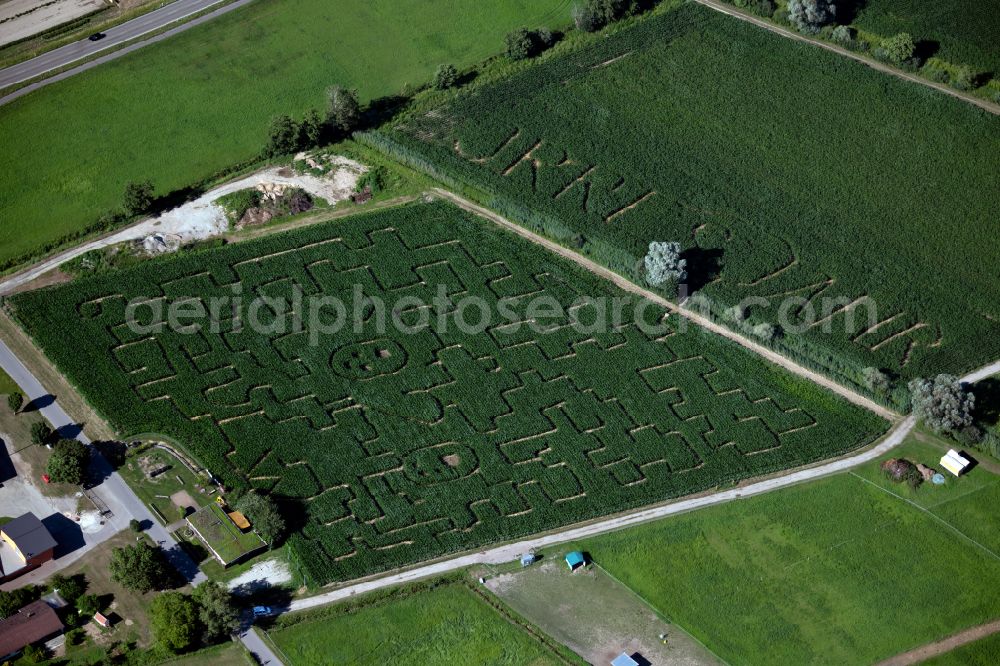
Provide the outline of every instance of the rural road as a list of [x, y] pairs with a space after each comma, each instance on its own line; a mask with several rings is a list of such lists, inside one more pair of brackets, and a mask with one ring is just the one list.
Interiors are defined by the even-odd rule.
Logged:
[[[96, 450], [92, 449], [93, 460], [92, 469], [103, 480], [91, 490], [114, 513], [114, 520], [124, 528], [132, 517], [149, 526], [146, 533], [163, 547], [168, 559], [187, 581], [197, 584], [207, 579], [194, 563], [112, 467]], [[61, 407], [55, 399], [13, 353], [4, 342], [0, 340], [0, 367], [18, 384], [29, 404], [34, 401], [39, 405], [38, 410], [51, 424], [54, 430], [61, 435], [74, 438], [89, 446], [91, 441]]]
[[259, 664], [263, 666], [278, 666], [284, 663], [271, 649], [263, 639], [258, 631], [255, 627], [250, 626], [240, 632], [239, 636], [242, 643], [257, 659]]
[[[161, 29], [178, 21], [219, 4], [223, 0], [175, 0], [162, 8], [107, 29], [104, 33], [107, 37], [95, 42], [84, 39], [50, 51], [31, 59], [0, 70], [0, 89], [30, 80], [44, 74], [98, 54], [147, 34]], [[236, 0], [204, 15], [144, 40], [88, 61], [82, 64], [21, 88], [0, 98], [0, 105], [5, 104], [32, 91], [127, 54], [145, 46], [170, 37], [190, 28], [246, 5], [255, 0]]]

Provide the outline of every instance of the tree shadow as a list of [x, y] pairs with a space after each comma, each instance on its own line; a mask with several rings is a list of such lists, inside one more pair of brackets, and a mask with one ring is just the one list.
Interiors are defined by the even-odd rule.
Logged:
[[853, 22], [866, 4], [866, 0], [842, 0], [836, 3], [836, 23], [842, 25], [847, 25]]
[[689, 295], [697, 292], [718, 277], [721, 269], [721, 261], [724, 251], [720, 248], [703, 248], [695, 246], [681, 253], [681, 258], [687, 262], [687, 278], [686, 282]]
[[929, 58], [934, 56], [940, 49], [940, 42], [933, 40], [920, 40], [915, 42], [914, 57], [921, 63], [926, 62]]
[[22, 408], [22, 413], [26, 413], [40, 410], [54, 404], [56, 399], [54, 395], [50, 394], [46, 394], [30, 401]]
[[972, 387], [972, 391], [975, 396], [975, 403], [974, 416], [978, 422], [988, 425], [994, 425], [1000, 422], [1000, 378], [988, 378], [977, 383]]
[[55, 432], [55, 439], [74, 439], [83, 432], [83, 424], [72, 423], [59, 427]]
[[396, 94], [372, 99], [362, 114], [360, 124], [357, 130], [362, 131], [376, 128], [392, 118], [409, 103], [410, 97]]
[[6, 444], [6, 440], [0, 437], [0, 484], [16, 477], [17, 473], [12, 461]]

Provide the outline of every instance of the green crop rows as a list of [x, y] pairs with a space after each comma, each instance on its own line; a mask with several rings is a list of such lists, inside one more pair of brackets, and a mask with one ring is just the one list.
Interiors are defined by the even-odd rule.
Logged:
[[[186, 444], [227, 486], [259, 486], [284, 501], [297, 554], [316, 582], [344, 579], [677, 496], [838, 454], [870, 442], [885, 422], [699, 328], [682, 332], [657, 308], [626, 304], [620, 325], [604, 330], [594, 326], [596, 305], [571, 308], [580, 326], [570, 326], [568, 309], [580, 296], [623, 296], [595, 277], [444, 202], [403, 207], [179, 257], [16, 296], [13, 303], [21, 323], [98, 410], [122, 432], [160, 431]], [[218, 330], [141, 332], [126, 324], [126, 303], [137, 298], [159, 302], [232, 295], [237, 284], [245, 296], [350, 295], [355, 285], [392, 305], [406, 295], [430, 304], [443, 287], [433, 327], [413, 334], [380, 329], [376, 308], [359, 307], [358, 325], [310, 339], [319, 325], [254, 332], [253, 326], [236, 326], [228, 308], [214, 318]], [[494, 315], [484, 332], [460, 332], [456, 307], [467, 296], [482, 298]], [[543, 320], [547, 332], [533, 332], [525, 322], [543, 316], [529, 308], [542, 295], [563, 304], [564, 313]], [[421, 309], [411, 300], [398, 316], [411, 325]], [[266, 323], [287, 323], [292, 314], [277, 309]], [[146, 325], [155, 320], [145, 307], [135, 315]]]
[[690, 3], [528, 68], [507, 79], [481, 85], [428, 109], [415, 110], [391, 129], [367, 137], [371, 143], [434, 172], [448, 182], [487, 192], [494, 208], [582, 250], [618, 271], [631, 273], [651, 240], [678, 240], [688, 249], [694, 284], [715, 301], [717, 314], [751, 296], [765, 301], [749, 308], [750, 321], [786, 324], [785, 345], [833, 371], [875, 366], [911, 376], [969, 369], [1000, 355], [1000, 244], [996, 243], [1000, 205], [1000, 119], [965, 103], [894, 78], [816, 47], [800, 44]]

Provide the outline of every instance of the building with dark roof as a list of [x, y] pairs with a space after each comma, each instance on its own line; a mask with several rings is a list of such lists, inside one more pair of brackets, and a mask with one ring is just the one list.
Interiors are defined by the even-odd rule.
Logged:
[[57, 542], [37, 517], [30, 513], [26, 513], [0, 527], [0, 582], [25, 573], [52, 559]]
[[43, 600], [38, 600], [22, 608], [16, 613], [7, 618], [0, 621], [0, 661], [17, 654], [27, 646], [47, 640], [60, 634], [65, 627], [53, 609]]

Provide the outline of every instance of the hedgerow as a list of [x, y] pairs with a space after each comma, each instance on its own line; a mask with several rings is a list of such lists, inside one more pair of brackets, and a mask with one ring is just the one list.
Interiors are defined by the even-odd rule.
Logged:
[[[1000, 354], [1000, 287], [990, 268], [1000, 264], [1000, 245], [987, 241], [1000, 207], [1000, 118], [811, 46], [800, 44], [688, 3], [491, 84], [456, 93], [431, 110], [419, 107], [392, 127], [361, 138], [452, 186], [480, 191], [495, 209], [633, 278], [650, 241], [681, 240], [692, 276], [688, 289], [702, 290], [716, 305], [714, 316], [749, 297], [765, 299], [746, 308], [749, 329], [764, 323], [778, 325], [775, 345], [856, 382], [865, 366], [888, 369], [907, 377], [968, 370]], [[780, 321], [781, 305], [790, 316]]]
[[[213, 249], [148, 261], [138, 266], [12, 297], [15, 314], [49, 357], [120, 432], [157, 432], [182, 443], [227, 486], [237, 490], [256, 489], [276, 498], [292, 533], [289, 540], [307, 579], [321, 585], [702, 490], [835, 455], [869, 442], [886, 426], [881, 420], [699, 328], [679, 331], [668, 318], [660, 332], [639, 325], [664, 323], [664, 311], [629, 300], [617, 327], [573, 328], [566, 309], [581, 297], [623, 296], [606, 282], [443, 202], [395, 208]], [[376, 313], [361, 307], [358, 325], [324, 333], [305, 316], [300, 330], [239, 327], [227, 307], [198, 331], [142, 331], [126, 324], [126, 304], [135, 299], [208, 300], [234, 294], [293, 297], [296, 286], [305, 295], [350, 296], [355, 285], [391, 305], [403, 295], [431, 304], [443, 286], [447, 297], [432, 327], [413, 334], [379, 329]], [[454, 308], [463, 296], [479, 297], [497, 318], [501, 301], [512, 314], [491, 321], [483, 332], [461, 332]], [[528, 328], [534, 297], [547, 296], [562, 306], [545, 333]], [[574, 310], [585, 327], [597, 314], [593, 305]], [[134, 313], [139, 324], [157, 321], [145, 306]], [[407, 324], [418, 310], [400, 314]]]

